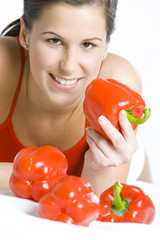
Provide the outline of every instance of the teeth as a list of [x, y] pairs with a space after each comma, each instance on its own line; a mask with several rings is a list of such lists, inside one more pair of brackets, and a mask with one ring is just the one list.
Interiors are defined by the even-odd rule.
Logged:
[[59, 83], [63, 85], [71, 85], [77, 82], [78, 79], [72, 80], [67, 80], [67, 81], [58, 77], [54, 76], [54, 79]]

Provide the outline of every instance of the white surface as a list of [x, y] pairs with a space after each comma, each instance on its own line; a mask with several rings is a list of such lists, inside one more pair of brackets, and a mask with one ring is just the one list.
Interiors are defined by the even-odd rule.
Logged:
[[138, 149], [133, 155], [129, 171], [127, 182], [129, 182], [136, 181], [140, 176], [143, 170], [145, 163], [145, 153], [143, 145], [139, 143], [139, 147]]
[[[135, 67], [141, 76], [143, 87], [143, 96], [148, 107], [151, 107], [152, 111], [150, 119], [143, 125], [138, 128], [138, 137], [145, 150], [145, 156], [146, 158], [144, 171], [140, 179], [155, 183], [160, 185], [160, 176], [159, 172], [160, 166], [159, 144], [160, 126], [159, 122], [160, 116], [159, 106], [160, 102], [160, 67], [159, 69], [160, 61], [160, 16], [159, 12], [160, 8], [160, 0], [119, 0], [116, 25], [116, 30], [112, 36], [109, 48], [109, 51], [121, 55], [130, 61]], [[0, 2], [0, 31], [8, 24], [22, 15], [23, 9], [23, 0], [6, 0]]]
[[49, 238], [50, 239], [60, 239], [107, 239], [120, 239], [135, 239], [135, 238], [139, 239], [139, 235], [143, 235], [143, 239], [149, 239], [146, 237], [152, 237], [154, 231], [154, 240], [159, 239], [160, 214], [160, 188], [155, 185], [142, 182], [135, 182], [131, 184], [137, 185], [142, 188], [145, 193], [150, 196], [155, 205], [156, 211], [156, 215], [154, 221], [151, 225], [130, 223], [104, 223], [96, 221], [92, 222], [89, 227], [82, 227], [49, 220], [43, 219], [39, 217], [38, 212], [38, 204], [30, 200], [22, 199], [15, 196], [12, 192], [8, 191], [0, 191], [0, 239], [3, 240], [21, 240], [36, 239], [40, 240]]

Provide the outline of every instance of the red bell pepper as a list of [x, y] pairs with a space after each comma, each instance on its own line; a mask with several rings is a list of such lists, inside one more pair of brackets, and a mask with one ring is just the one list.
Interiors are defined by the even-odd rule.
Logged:
[[145, 102], [139, 94], [131, 89], [125, 85], [115, 80], [111, 79], [103, 80], [105, 79], [94, 79], [87, 88], [85, 93], [84, 108], [84, 112], [89, 122], [94, 129], [103, 136], [109, 139], [106, 135], [103, 130], [100, 126], [98, 122], [98, 118], [101, 114], [108, 118], [116, 129], [120, 131], [118, 116], [120, 110], [126, 110], [127, 115], [128, 119], [132, 125], [133, 129], [135, 130], [138, 124], [144, 123], [149, 117], [151, 113], [151, 108], [145, 108]]
[[99, 198], [93, 193], [91, 186], [86, 180], [80, 177], [74, 176], [66, 176], [59, 181], [52, 189], [49, 193], [42, 197], [39, 202], [39, 215], [43, 218], [73, 224], [84, 226], [88, 226], [93, 220], [96, 220], [99, 214], [100, 208]]
[[100, 197], [101, 209], [100, 214], [97, 220], [104, 222], [131, 222], [138, 223], [149, 224], [153, 221], [155, 214], [155, 208], [153, 203], [149, 196], [145, 195], [144, 193], [139, 187], [125, 184], [121, 184], [118, 182], [116, 182], [115, 185], [106, 190], [102, 193]]
[[19, 197], [23, 198], [30, 199], [37, 201], [51, 189], [59, 180], [61, 178], [67, 175], [66, 172], [68, 167], [68, 163], [66, 158], [61, 151], [54, 147], [45, 145], [47, 146], [36, 147], [34, 146], [24, 148], [18, 152], [18, 153], [15, 157], [13, 165], [13, 171], [9, 182], [11, 190]]

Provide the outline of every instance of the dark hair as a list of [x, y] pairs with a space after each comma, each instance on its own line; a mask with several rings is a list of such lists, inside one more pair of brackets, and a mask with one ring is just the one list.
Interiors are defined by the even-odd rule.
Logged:
[[[96, 5], [102, 8], [103, 11], [106, 17], [107, 38], [108, 42], [110, 39], [110, 37], [115, 28], [115, 21], [117, 6], [118, 0], [24, 0], [23, 18], [25, 25], [28, 30], [31, 30], [34, 19], [35, 20], [39, 18], [43, 9], [51, 4], [64, 3], [75, 6], [84, 5]], [[17, 19], [17, 20], [8, 25], [2, 32], [2, 36], [17, 36], [19, 35], [20, 27], [20, 19]]]

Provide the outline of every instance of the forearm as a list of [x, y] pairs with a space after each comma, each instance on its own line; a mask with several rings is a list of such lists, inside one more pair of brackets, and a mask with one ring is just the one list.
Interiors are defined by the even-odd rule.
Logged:
[[83, 171], [81, 176], [87, 180], [91, 185], [95, 194], [99, 197], [102, 192], [111, 186], [117, 181], [119, 180], [121, 182], [125, 183], [127, 180], [129, 168], [129, 164], [128, 163], [126, 164], [122, 164], [121, 166], [117, 167], [108, 167], [101, 169], [97, 170], [90, 168], [89, 168], [84, 165]]
[[112, 185], [112, 168], [103, 169], [99, 170], [92, 169], [88, 169], [84, 167], [82, 173], [81, 177], [82, 177], [88, 181], [91, 185], [94, 193], [99, 197], [100, 197], [100, 194], [106, 189]]
[[9, 185], [9, 181], [13, 168], [13, 163], [7, 163], [1, 162], [0, 165], [0, 190], [8, 190], [10, 189]]

